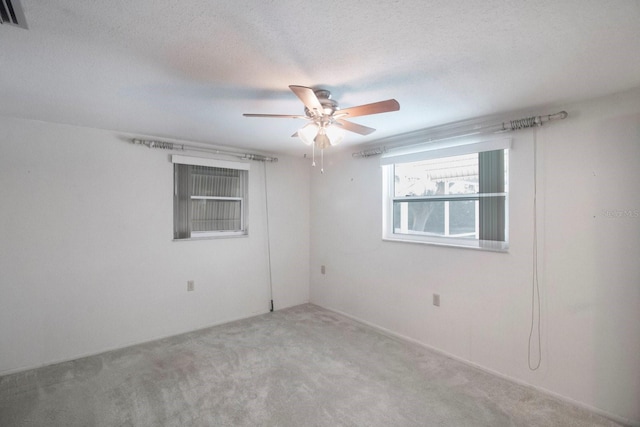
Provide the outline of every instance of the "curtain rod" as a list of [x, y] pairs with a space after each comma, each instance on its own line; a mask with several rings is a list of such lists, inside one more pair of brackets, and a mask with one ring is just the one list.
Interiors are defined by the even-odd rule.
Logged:
[[534, 116], [492, 124], [472, 124], [473, 120], [461, 122], [456, 122], [406, 133], [378, 140], [378, 146], [365, 150], [352, 153], [353, 158], [364, 158], [383, 154], [389, 149], [420, 143], [431, 142], [455, 137], [468, 136], [486, 133], [496, 133], [513, 131], [541, 125], [546, 122], [565, 119], [568, 115], [567, 111], [562, 111], [554, 114], [538, 116]]
[[166, 142], [167, 141], [147, 140], [135, 138], [130, 141], [136, 145], [143, 145], [149, 148], [153, 148], [169, 150], [187, 151], [197, 151], [209, 153], [218, 154], [236, 157], [245, 160], [249, 160], [267, 162], [277, 162], [279, 158], [259, 154], [238, 152], [218, 149], [213, 147], [210, 148], [178, 143]]

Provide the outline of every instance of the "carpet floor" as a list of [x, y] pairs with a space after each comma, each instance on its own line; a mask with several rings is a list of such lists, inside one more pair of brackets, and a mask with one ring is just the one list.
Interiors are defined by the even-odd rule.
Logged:
[[186, 334], [46, 367], [0, 377], [0, 426], [374, 426], [615, 426], [619, 424], [529, 388], [489, 374], [419, 346], [382, 334], [374, 329], [327, 310], [307, 304]]

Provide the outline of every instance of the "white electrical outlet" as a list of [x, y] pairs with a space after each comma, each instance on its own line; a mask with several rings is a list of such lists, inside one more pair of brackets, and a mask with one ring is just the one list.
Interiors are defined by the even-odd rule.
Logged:
[[187, 283], [187, 291], [194, 291], [194, 282], [193, 280], [189, 280]]
[[440, 295], [438, 294], [433, 294], [433, 305], [439, 307], [440, 305]]

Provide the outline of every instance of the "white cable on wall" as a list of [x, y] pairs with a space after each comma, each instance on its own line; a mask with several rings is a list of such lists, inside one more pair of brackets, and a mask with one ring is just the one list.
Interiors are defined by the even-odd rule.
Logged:
[[267, 164], [265, 161], [264, 166], [264, 181], [265, 203], [266, 232], [267, 242], [268, 267], [269, 273], [269, 279], [270, 301], [270, 311], [274, 311], [273, 292], [272, 270], [271, 249], [270, 235], [269, 218], [268, 192], [267, 177]]
[[[530, 370], [535, 371], [540, 367], [542, 359], [541, 354], [541, 319], [540, 296], [540, 291], [538, 275], [538, 230], [537, 223], [538, 221], [537, 214], [537, 130], [534, 127], [533, 132], [533, 198], [533, 247], [532, 266], [533, 272], [532, 276], [531, 311], [531, 323], [528, 344], [528, 365]], [[534, 329], [537, 329], [537, 346], [538, 350], [537, 359], [537, 363], [532, 364], [532, 343], [534, 335]], [[537, 318], [537, 328], [534, 328], [536, 316]]]

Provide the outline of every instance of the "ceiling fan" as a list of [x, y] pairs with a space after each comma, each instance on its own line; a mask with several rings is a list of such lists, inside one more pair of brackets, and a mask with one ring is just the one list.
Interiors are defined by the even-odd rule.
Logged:
[[284, 118], [305, 119], [309, 122], [291, 137], [298, 137], [306, 144], [323, 150], [330, 146], [336, 145], [342, 141], [344, 134], [344, 130], [363, 135], [367, 135], [375, 131], [375, 129], [348, 121], [351, 117], [355, 117], [395, 111], [400, 109], [399, 103], [393, 99], [342, 109], [338, 107], [338, 102], [332, 99], [330, 91], [323, 89], [314, 89], [304, 86], [290, 85], [289, 87], [305, 106], [305, 115], [248, 114], [242, 114], [246, 117]]

